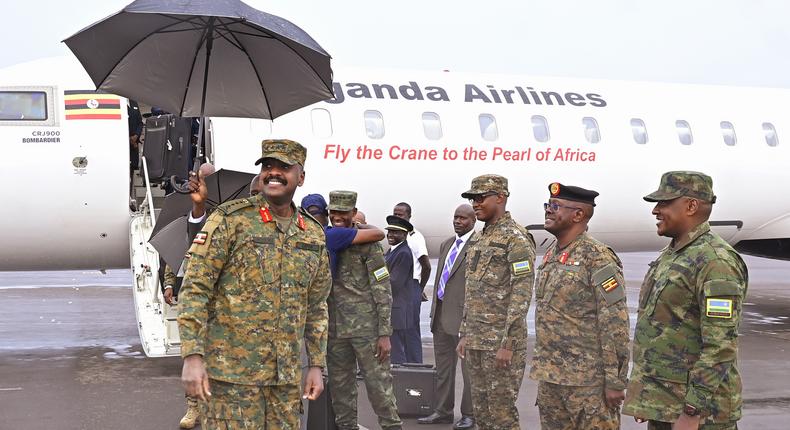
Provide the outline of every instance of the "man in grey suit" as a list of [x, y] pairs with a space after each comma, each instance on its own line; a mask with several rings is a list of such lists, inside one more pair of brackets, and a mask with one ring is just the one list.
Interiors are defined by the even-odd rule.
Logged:
[[[454, 235], [441, 244], [438, 267], [434, 285], [433, 300], [431, 314], [431, 330], [433, 334], [434, 350], [438, 381], [436, 410], [430, 415], [416, 420], [420, 424], [453, 423], [456, 366], [458, 358], [455, 350], [459, 340], [459, 332], [464, 307], [466, 256], [467, 244], [475, 240], [474, 226], [476, 221], [475, 213], [470, 205], [464, 204], [456, 208], [453, 219]], [[470, 383], [465, 363], [461, 362], [464, 386], [461, 404], [462, 417], [452, 427], [458, 430], [472, 429], [475, 425], [472, 406]]]

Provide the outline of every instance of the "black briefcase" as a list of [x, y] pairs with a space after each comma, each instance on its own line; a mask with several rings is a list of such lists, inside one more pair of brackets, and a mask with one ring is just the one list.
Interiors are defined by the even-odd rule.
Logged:
[[160, 182], [168, 179], [174, 175], [186, 180], [188, 172], [191, 167], [190, 153], [191, 149], [191, 118], [183, 118], [167, 114], [169, 115], [153, 116], [146, 119], [145, 128], [145, 140], [143, 146], [143, 153], [147, 163], [149, 179], [153, 182]]
[[435, 410], [436, 404], [437, 373], [434, 365], [417, 363], [404, 363], [397, 365], [393, 365], [391, 371], [393, 378], [393, 387], [397, 403], [398, 413], [402, 416], [424, 416], [429, 415]]
[[309, 400], [307, 407], [307, 419], [306, 430], [332, 430], [336, 429], [335, 418], [332, 407], [329, 393], [330, 389], [328, 382], [328, 378], [324, 375], [324, 389], [320, 396], [315, 400]]

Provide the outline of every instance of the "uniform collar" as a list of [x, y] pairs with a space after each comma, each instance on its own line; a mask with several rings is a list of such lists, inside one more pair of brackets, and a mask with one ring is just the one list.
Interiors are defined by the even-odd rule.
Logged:
[[698, 238], [706, 233], [710, 231], [710, 224], [706, 221], [695, 227], [691, 230], [685, 235], [678, 240], [673, 239], [669, 246], [669, 249], [674, 252], [678, 252], [693, 242]]
[[494, 230], [498, 228], [502, 225], [508, 222], [512, 221], [512, 218], [509, 211], [506, 211], [495, 223], [488, 225], [483, 228], [483, 232]]
[[[249, 199], [255, 206], [259, 208], [260, 217], [263, 223], [274, 222], [274, 215], [269, 208], [269, 203], [263, 194], [261, 193]], [[293, 222], [290, 223], [289, 226], [276, 226], [285, 233], [296, 233], [295, 229], [302, 230], [302, 231], [306, 230], [306, 221], [292, 200], [290, 206], [294, 212], [291, 218]], [[287, 227], [288, 231], [285, 230]]]

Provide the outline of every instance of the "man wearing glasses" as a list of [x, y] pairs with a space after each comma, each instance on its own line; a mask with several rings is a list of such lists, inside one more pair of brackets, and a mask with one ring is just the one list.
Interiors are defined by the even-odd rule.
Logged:
[[535, 259], [535, 250], [527, 231], [513, 220], [506, 207], [509, 195], [507, 178], [497, 175], [482, 175], [473, 179], [471, 189], [460, 195], [470, 200], [477, 219], [486, 223], [476, 243], [470, 245], [467, 256], [465, 303], [457, 354], [467, 362], [472, 388], [473, 411], [479, 430], [519, 428], [519, 416], [516, 403], [526, 364], [527, 332], [526, 317], [531, 297], [534, 278], [533, 264]]
[[628, 359], [629, 323], [621, 261], [612, 250], [586, 233], [588, 224], [593, 214], [597, 192], [578, 187], [553, 183], [549, 185], [550, 199], [544, 205], [545, 217], [544, 228], [556, 237], [556, 244], [547, 251], [539, 267], [535, 286], [536, 302], [536, 340], [530, 378], [539, 381], [537, 399], [542, 429], [593, 429], [608, 430], [620, 428], [619, 408], [623, 401], [627, 380]]

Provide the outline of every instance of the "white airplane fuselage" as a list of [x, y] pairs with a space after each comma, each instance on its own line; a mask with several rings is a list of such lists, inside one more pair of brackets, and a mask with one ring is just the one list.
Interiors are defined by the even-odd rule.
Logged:
[[[543, 249], [552, 238], [541, 228], [548, 184], [555, 181], [600, 191], [590, 233], [620, 251], [659, 250], [668, 240], [657, 236], [651, 205], [641, 198], [657, 187], [661, 173], [670, 170], [696, 170], [712, 175], [717, 198], [712, 217], [717, 231], [730, 242], [790, 238], [790, 199], [784, 198], [783, 184], [790, 183], [790, 121], [784, 113], [790, 90], [742, 88], [491, 75], [339, 69], [335, 71], [335, 101], [318, 103], [271, 121], [256, 119], [210, 118], [208, 155], [216, 167], [255, 172], [254, 162], [260, 155], [260, 141], [267, 138], [290, 138], [307, 146], [306, 181], [297, 193], [297, 204], [302, 195], [347, 188], [359, 192], [358, 206], [373, 225], [382, 225], [395, 204], [404, 200], [413, 206], [413, 223], [425, 235], [433, 252], [452, 231], [452, 213], [475, 175], [495, 173], [508, 177], [511, 195], [507, 207], [517, 222], [530, 227]], [[66, 119], [65, 92], [95, 88], [75, 59], [67, 57], [28, 63], [0, 70], [0, 93], [34, 91], [46, 93], [47, 120], [0, 119], [0, 142], [4, 155], [2, 199], [8, 206], [0, 230], [0, 270], [104, 269], [129, 267], [129, 145], [125, 99], [118, 119]], [[730, 123], [737, 138], [733, 146], [723, 142], [729, 128]], [[638, 143], [641, 126], [632, 120], [644, 121], [647, 143]], [[691, 144], [680, 143], [685, 127], [684, 120], [691, 131]], [[594, 144], [596, 131], [589, 119], [594, 119], [600, 139]], [[547, 122], [548, 134], [543, 130], [541, 117]]]

